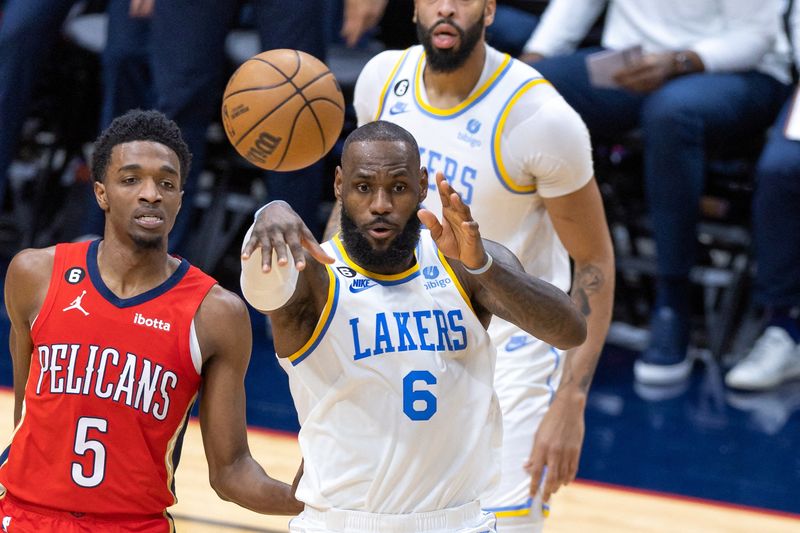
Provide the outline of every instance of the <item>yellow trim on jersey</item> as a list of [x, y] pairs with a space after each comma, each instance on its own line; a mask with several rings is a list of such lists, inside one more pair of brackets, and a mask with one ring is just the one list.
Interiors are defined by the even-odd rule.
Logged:
[[380, 274], [371, 272], [361, 267], [351, 260], [345, 249], [338, 233], [330, 240], [337, 249], [343, 261], [351, 268], [360, 274], [375, 280], [388, 282], [401, 280], [410, 276], [419, 270], [419, 266], [418, 262], [408, 269], [400, 273], [394, 274]]
[[523, 509], [504, 511], [497, 511], [493, 513], [497, 518], [513, 517], [526, 516], [530, 515], [532, 509], [528, 508], [523, 508]]
[[421, 108], [430, 113], [439, 116], [446, 116], [458, 113], [470, 105], [488, 90], [510, 63], [511, 58], [508, 54], [504, 54], [504, 58], [501, 64], [483, 85], [474, 92], [465, 100], [452, 108], [446, 109], [440, 109], [432, 106], [424, 102], [421, 97], [421, 82], [423, 74], [423, 70], [422, 65], [426, 55], [423, 51], [418, 61], [415, 74], [415, 84], [414, 97], [417, 103]]
[[172, 462], [175, 446], [179, 436], [184, 429], [192, 408], [197, 397], [197, 391], [188, 404], [186, 411], [174, 434], [168, 443], [165, 458], [165, 463], [167, 474], [167, 488], [173, 498], [173, 505], [177, 504], [177, 496], [172, 490], [175, 468]]
[[500, 142], [505, 123], [511, 109], [518, 99], [526, 92], [534, 86], [545, 83], [550, 84], [547, 80], [540, 78], [530, 81], [522, 86], [513, 96], [509, 101], [499, 118], [493, 141], [493, 149], [498, 171], [502, 180], [508, 188], [516, 192], [523, 193], [531, 193], [536, 191], [536, 184], [530, 185], [519, 185], [515, 183], [508, 173], [502, 160], [502, 156], [500, 148]]
[[374, 121], [378, 120], [382, 113], [385, 101], [386, 94], [400, 67], [404, 62], [406, 57], [412, 48], [408, 48], [402, 53], [400, 58], [394, 66], [389, 75], [385, 84], [380, 93], [377, 111], [373, 119]]
[[471, 300], [457, 277], [447, 259], [437, 247], [437, 253], [442, 264], [450, 276], [455, 286], [471, 310], [475, 314], [474, 308], [473, 308]]
[[329, 277], [329, 284], [326, 302], [319, 319], [312, 334], [305, 344], [298, 350], [287, 357], [291, 363], [307, 352], [325, 330], [329, 320], [329, 316], [332, 311], [335, 301], [334, 295], [335, 293], [337, 282], [334, 272], [330, 266], [325, 266]]

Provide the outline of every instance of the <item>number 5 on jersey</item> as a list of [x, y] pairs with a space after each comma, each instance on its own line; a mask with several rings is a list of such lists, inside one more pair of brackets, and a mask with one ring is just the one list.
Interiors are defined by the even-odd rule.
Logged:
[[100, 441], [88, 438], [90, 430], [94, 429], [101, 433], [107, 433], [107, 420], [93, 417], [80, 417], [77, 423], [74, 447], [74, 454], [81, 456], [85, 456], [87, 452], [93, 452], [93, 465], [86, 474], [80, 462], [73, 462], [71, 472], [73, 481], [81, 487], [90, 488], [98, 486], [104, 479], [106, 455], [106, 449]]

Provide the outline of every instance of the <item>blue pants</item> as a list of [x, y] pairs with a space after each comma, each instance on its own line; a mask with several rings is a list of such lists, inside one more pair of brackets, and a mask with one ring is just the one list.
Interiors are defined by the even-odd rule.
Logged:
[[[193, 163], [184, 194], [183, 207], [169, 240], [180, 242], [186, 232], [198, 174], [203, 167], [205, 155], [205, 134], [210, 121], [218, 114], [225, 74], [224, 40], [238, 10], [238, 2], [227, 0], [170, 0], [156, 2], [151, 34], [153, 76], [158, 108], [178, 123], [193, 155]], [[325, 53], [324, 22], [324, 0], [305, 0], [294, 2], [275, 0], [254, 0], [254, 12], [262, 49], [291, 48], [302, 50], [322, 59]], [[270, 199], [283, 199], [290, 203], [305, 221], [314, 229], [322, 183], [322, 164], [317, 164], [309, 168], [289, 173], [268, 173], [266, 180]]]
[[758, 163], [756, 175], [756, 191], [753, 207], [753, 232], [757, 268], [755, 297], [758, 302], [768, 307], [792, 307], [800, 305], [800, 142], [787, 139], [782, 133], [791, 104], [790, 98], [784, 106]]
[[2, 207], [6, 186], [7, 171], [16, 150], [19, 134], [27, 113], [29, 101], [39, 69], [59, 34], [62, 23], [75, 0], [8, 0], [3, 9], [3, 15], [0, 24], [0, 207]]
[[669, 81], [656, 91], [642, 95], [614, 89], [597, 89], [590, 85], [584, 57], [599, 48], [581, 50], [572, 55], [545, 59], [534, 65], [557, 89], [585, 121], [593, 137], [600, 138], [611, 136], [641, 127], [644, 146], [644, 175], [646, 194], [657, 252], [658, 275], [667, 277], [686, 278], [694, 262], [693, 245], [696, 241], [696, 226], [699, 214], [699, 202], [704, 187], [706, 154], [709, 147], [721, 147], [738, 138], [760, 134], [770, 125], [786, 96], [788, 87], [769, 76], [755, 71], [728, 73], [701, 73], [682, 76]]

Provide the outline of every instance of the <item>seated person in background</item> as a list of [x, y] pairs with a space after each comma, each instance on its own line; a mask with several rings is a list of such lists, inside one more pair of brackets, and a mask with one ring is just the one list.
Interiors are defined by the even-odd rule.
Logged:
[[[753, 205], [753, 237], [756, 267], [754, 300], [764, 307], [767, 315], [766, 327], [748, 355], [729, 371], [725, 378], [726, 385], [737, 389], [760, 390], [772, 388], [787, 380], [800, 378], [800, 208], [800, 111], [796, 97], [787, 99], [759, 160], [756, 172], [756, 190]], [[800, 2], [795, 2], [790, 16], [790, 28], [794, 44], [795, 64], [800, 66]], [[794, 122], [787, 131], [790, 111]]]
[[341, 232], [321, 247], [291, 209], [284, 202], [273, 202], [262, 210], [243, 247], [242, 290], [250, 304], [270, 315], [278, 359], [289, 375], [290, 387], [301, 425], [299, 440], [305, 467], [298, 486], [298, 498], [306, 504], [304, 512], [289, 525], [292, 532], [344, 532], [391, 531], [483, 533], [496, 531], [494, 514], [481, 512], [479, 497], [496, 484], [500, 473], [501, 411], [493, 386], [496, 351], [486, 330], [493, 315], [501, 317], [562, 350], [584, 342], [587, 324], [577, 307], [559, 288], [526, 273], [517, 258], [505, 247], [482, 238], [470, 210], [440, 172], [436, 177], [442, 219], [420, 206], [428, 192], [428, 180], [415, 139], [401, 126], [378, 120], [357, 128], [344, 142], [341, 167], [336, 168], [335, 193], [341, 208]]
[[[552, 0], [525, 48], [524, 58], [548, 79], [585, 121], [594, 139], [605, 138], [641, 127], [644, 149], [644, 175], [646, 195], [657, 252], [657, 278], [656, 303], [651, 320], [651, 342], [634, 367], [636, 379], [645, 384], [661, 384], [685, 380], [692, 368], [687, 356], [689, 337], [690, 288], [689, 273], [693, 265], [700, 197], [704, 186], [707, 149], [724, 146], [735, 139], [759, 134], [770, 125], [789, 91], [788, 48], [781, 25], [783, 3], [779, 0], [673, 0]], [[585, 58], [598, 48], [573, 51], [608, 2], [608, 11], [602, 39], [603, 49], [621, 49], [641, 45], [643, 56], [615, 74], [616, 88], [598, 88], [590, 84]]]

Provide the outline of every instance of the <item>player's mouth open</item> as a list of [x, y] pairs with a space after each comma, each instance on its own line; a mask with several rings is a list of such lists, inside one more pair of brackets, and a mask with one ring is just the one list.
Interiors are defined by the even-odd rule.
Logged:
[[163, 217], [156, 215], [140, 215], [135, 217], [136, 222], [141, 226], [148, 228], [152, 228], [160, 226], [163, 222]]
[[432, 35], [432, 44], [437, 48], [449, 49], [455, 46], [459, 35], [455, 28], [447, 24], [442, 24], [437, 26]]

